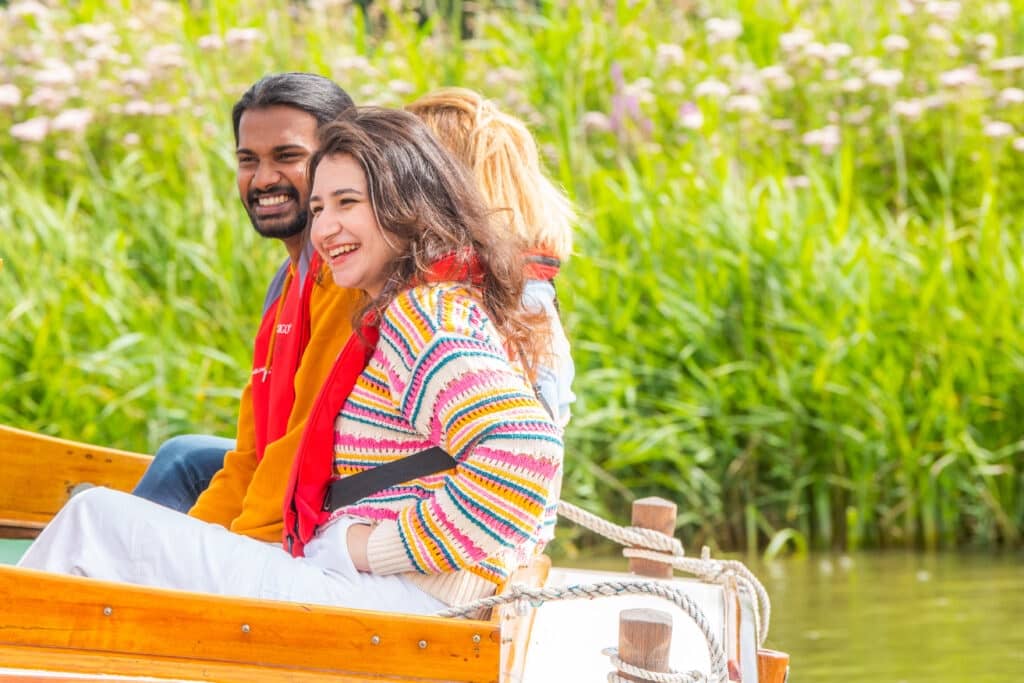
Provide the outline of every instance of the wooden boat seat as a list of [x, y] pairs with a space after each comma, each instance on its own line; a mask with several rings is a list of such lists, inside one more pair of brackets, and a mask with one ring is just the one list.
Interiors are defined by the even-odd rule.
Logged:
[[5, 484], [0, 489], [0, 538], [33, 538], [66, 502], [77, 487], [88, 484], [128, 491], [132, 490], [148, 466], [150, 456], [51, 437], [0, 425], [0, 480]]

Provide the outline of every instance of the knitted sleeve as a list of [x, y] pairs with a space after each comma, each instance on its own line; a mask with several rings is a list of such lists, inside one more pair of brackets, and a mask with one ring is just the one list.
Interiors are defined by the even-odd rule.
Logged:
[[563, 450], [560, 432], [537, 400], [521, 373], [509, 361], [495, 327], [467, 290], [451, 286], [421, 286], [398, 297], [384, 313], [378, 350], [388, 371], [391, 396], [404, 418], [421, 434], [443, 448], [459, 463], [440, 490], [400, 512], [398, 519], [381, 521], [372, 531], [367, 549], [372, 572], [386, 574], [413, 571], [429, 574], [447, 572], [468, 567], [512, 549], [538, 542], [546, 507], [559, 494]]

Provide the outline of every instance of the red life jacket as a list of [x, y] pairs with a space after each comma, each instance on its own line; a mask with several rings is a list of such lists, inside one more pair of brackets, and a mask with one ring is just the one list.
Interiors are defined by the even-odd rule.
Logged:
[[286, 433], [295, 398], [294, 379], [304, 351], [310, 339], [310, 298], [321, 264], [320, 255], [313, 253], [305, 277], [300, 280], [293, 265], [289, 264], [282, 293], [266, 309], [254, 345], [252, 381], [252, 397], [257, 461], [261, 460], [267, 445], [280, 438]]

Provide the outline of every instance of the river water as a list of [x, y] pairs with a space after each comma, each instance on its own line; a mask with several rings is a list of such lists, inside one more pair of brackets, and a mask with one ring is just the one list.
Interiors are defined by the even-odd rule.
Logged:
[[[792, 658], [791, 683], [994, 683], [1024, 681], [1024, 554], [958, 554], [868, 553], [846, 556], [813, 556], [767, 562], [747, 561], [748, 566], [761, 578], [771, 596], [773, 610], [767, 646], [789, 652]], [[28, 542], [0, 540], [0, 562], [14, 562]], [[685, 668], [685, 662], [673, 663], [676, 668]], [[601, 568], [613, 568], [607, 562], [600, 562]]]
[[784, 560], [770, 563], [748, 563], [769, 590], [773, 607], [768, 646], [787, 651], [792, 655], [792, 681], [898, 683], [985, 683], [1024, 681], [1024, 554], [989, 555], [888, 553]]

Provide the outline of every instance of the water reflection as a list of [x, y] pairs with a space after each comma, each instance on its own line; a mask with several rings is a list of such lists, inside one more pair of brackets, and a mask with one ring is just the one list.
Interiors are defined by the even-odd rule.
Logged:
[[747, 562], [762, 579], [772, 598], [773, 614], [768, 646], [787, 651], [793, 656], [793, 683], [802, 681], [972, 683], [1002, 682], [1020, 679], [1024, 672], [1024, 628], [1020, 625], [1024, 608], [1024, 555], [987, 556], [886, 553], [835, 557], [815, 556], [764, 563]]

